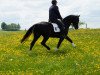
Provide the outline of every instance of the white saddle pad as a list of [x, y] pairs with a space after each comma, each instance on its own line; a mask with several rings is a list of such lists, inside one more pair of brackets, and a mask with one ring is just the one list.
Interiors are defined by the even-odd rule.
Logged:
[[56, 23], [52, 23], [54, 30], [54, 32], [60, 32], [60, 29]]

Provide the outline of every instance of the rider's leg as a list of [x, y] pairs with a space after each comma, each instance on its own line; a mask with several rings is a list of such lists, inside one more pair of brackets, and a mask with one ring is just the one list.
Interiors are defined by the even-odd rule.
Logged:
[[64, 25], [61, 21], [57, 20], [56, 21], [56, 22], [58, 26], [61, 30], [61, 32], [63, 32], [65, 28], [64, 29]]

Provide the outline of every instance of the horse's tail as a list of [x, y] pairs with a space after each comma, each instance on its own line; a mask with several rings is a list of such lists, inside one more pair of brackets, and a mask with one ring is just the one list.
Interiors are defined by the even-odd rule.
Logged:
[[21, 42], [22, 43], [31, 35], [33, 31], [35, 26], [33, 25], [34, 26], [30, 27], [22, 39]]

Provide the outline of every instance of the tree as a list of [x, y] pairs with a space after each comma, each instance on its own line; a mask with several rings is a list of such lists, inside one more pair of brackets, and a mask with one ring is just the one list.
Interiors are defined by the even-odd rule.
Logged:
[[80, 26], [85, 24], [85, 22], [79, 22], [79, 24]]
[[20, 25], [18, 23], [18, 25], [14, 23], [11, 23], [8, 30], [10, 30], [15, 31], [20, 30]]
[[4, 22], [1, 24], [1, 28], [4, 30], [11, 31], [16, 31], [20, 30], [20, 25], [18, 23], [18, 25], [14, 23], [12, 23], [8, 25]]
[[[79, 26], [85, 25], [87, 23], [83, 22], [79, 22]], [[71, 23], [71, 28], [69, 29], [74, 29], [74, 27]], [[86, 27], [87, 29], [87, 24]]]
[[1, 23], [1, 27], [4, 31], [7, 27], [7, 24], [4, 22]]
[[80, 27], [82, 25], [86, 25], [86, 29], [87, 27], [87, 23], [83, 22], [79, 22]]
[[18, 31], [19, 29], [20, 31], [20, 27], [21, 28], [19, 24], [17, 26]]

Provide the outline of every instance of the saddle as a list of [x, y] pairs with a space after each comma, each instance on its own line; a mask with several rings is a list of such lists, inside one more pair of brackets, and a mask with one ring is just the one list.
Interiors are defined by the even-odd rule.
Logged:
[[53, 26], [54, 32], [60, 32], [61, 31], [57, 24], [55, 23], [51, 23]]

